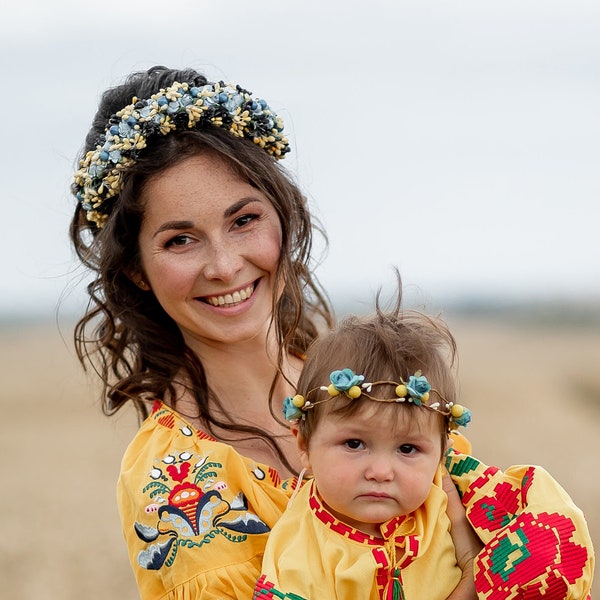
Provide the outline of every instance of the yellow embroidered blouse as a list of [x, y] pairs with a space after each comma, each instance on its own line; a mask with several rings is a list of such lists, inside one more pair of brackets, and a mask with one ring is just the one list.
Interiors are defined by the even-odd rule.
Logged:
[[[142, 600], [205, 600], [250, 599], [261, 571], [262, 558], [269, 533], [284, 511], [296, 483], [295, 479], [282, 481], [274, 469], [242, 456], [231, 447], [195, 430], [179, 414], [160, 402], [156, 402], [152, 413], [141, 426], [124, 455], [116, 492], [124, 535]], [[566, 493], [544, 470], [537, 467], [512, 467], [504, 472], [485, 465], [468, 455], [452, 452], [446, 466], [461, 493], [467, 516], [485, 544], [475, 563], [475, 585], [480, 599], [509, 600], [526, 597], [530, 600], [581, 600], [589, 598], [594, 562], [594, 553], [584, 517]], [[444, 549], [447, 544], [447, 521], [444, 513], [440, 518], [440, 530]], [[424, 584], [437, 586], [440, 576], [437, 568], [435, 576], [427, 574]], [[260, 596], [262, 600], [285, 597], [266, 593]], [[399, 574], [408, 586], [409, 565], [406, 573]], [[432, 547], [427, 541], [419, 541], [419, 548]], [[424, 527], [425, 539], [430, 529]], [[293, 504], [302, 505], [298, 497]]]
[[[371, 538], [337, 521], [322, 505], [311, 484], [304, 486], [277, 524], [267, 543], [262, 573], [255, 590], [254, 600], [280, 599], [299, 600], [327, 599], [338, 600], [446, 599], [458, 583], [460, 573], [455, 564], [454, 551], [445, 510], [446, 500], [438, 473], [424, 506], [403, 521], [383, 524], [381, 539]], [[479, 600], [591, 600], [591, 587], [594, 565], [594, 551], [584, 517], [561, 486], [541, 467], [515, 466], [503, 471], [485, 465], [473, 457], [451, 451], [446, 465], [461, 494], [467, 517], [484, 546], [474, 562], [474, 583]]]
[[397, 598], [437, 600], [446, 600], [461, 579], [461, 569], [457, 566], [450, 530], [450, 522], [446, 514], [447, 497], [442, 489], [440, 467], [425, 503], [410, 515], [395, 518], [381, 525], [381, 537], [374, 537], [352, 528], [336, 519], [323, 505], [314, 487], [314, 482], [307, 483], [294, 498], [270, 535], [264, 557], [262, 574], [253, 597], [257, 600], [265, 598], [289, 598], [340, 600], [377, 600]]
[[229, 446], [200, 433], [183, 420], [179, 414], [161, 403], [156, 403], [152, 413], [141, 426], [123, 457], [117, 492], [122, 525], [141, 599], [204, 600], [242, 599], [251, 597], [259, 573], [267, 536], [285, 508], [295, 482], [291, 480], [281, 481], [276, 471], [242, 456]]

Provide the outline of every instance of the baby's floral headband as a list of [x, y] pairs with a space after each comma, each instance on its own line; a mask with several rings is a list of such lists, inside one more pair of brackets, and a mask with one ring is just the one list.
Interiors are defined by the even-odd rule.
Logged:
[[74, 191], [84, 210], [88, 220], [102, 228], [110, 212], [111, 203], [106, 201], [119, 194], [122, 188], [124, 171], [133, 165], [139, 154], [146, 146], [149, 138], [153, 136], [166, 135], [174, 130], [201, 128], [207, 125], [223, 128], [236, 137], [247, 137], [277, 159], [283, 158], [290, 148], [287, 140], [283, 133], [283, 122], [264, 100], [252, 97], [251, 93], [241, 87], [222, 82], [196, 87], [189, 84], [176, 82], [147, 99], [132, 98], [132, 103], [112, 116], [105, 132], [96, 148], [87, 152], [74, 176]]
[[[286, 421], [295, 421], [304, 417], [306, 412], [318, 404], [329, 401], [333, 398], [342, 394], [351, 400], [364, 397], [374, 401], [388, 403], [398, 403], [407, 402], [426, 409], [438, 412], [448, 419], [449, 429], [454, 430], [461, 426], [467, 426], [471, 419], [471, 411], [460, 404], [447, 401], [441, 394], [432, 388], [426, 377], [419, 371], [409, 377], [406, 382], [400, 377], [400, 383], [391, 381], [364, 382], [365, 376], [357, 375], [349, 368], [344, 369], [332, 371], [330, 375], [330, 385], [312, 389], [304, 396], [299, 394], [285, 398], [283, 404], [283, 413]], [[395, 385], [395, 397], [387, 399], [378, 398], [370, 395], [373, 387], [380, 385]], [[308, 398], [318, 390], [327, 392], [328, 396], [320, 400], [312, 401]], [[440, 400], [432, 403], [428, 402], [432, 393], [436, 394]]]

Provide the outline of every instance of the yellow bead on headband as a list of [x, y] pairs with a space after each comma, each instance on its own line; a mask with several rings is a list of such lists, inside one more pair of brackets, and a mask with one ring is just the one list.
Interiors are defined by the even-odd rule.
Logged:
[[111, 206], [105, 201], [121, 193], [123, 171], [132, 166], [140, 152], [146, 147], [148, 138], [167, 134], [176, 129], [190, 129], [211, 125], [225, 129], [237, 137], [247, 137], [277, 159], [283, 158], [290, 149], [288, 141], [283, 134], [283, 122], [270, 108], [265, 100], [252, 98], [251, 93], [241, 87], [221, 82], [196, 87], [189, 84], [176, 82], [145, 100], [132, 99], [132, 103], [112, 116], [105, 132], [96, 148], [87, 152], [74, 176], [74, 191], [86, 214], [88, 220], [101, 228], [108, 217]]
[[[286, 397], [283, 403], [283, 411], [285, 419], [289, 421], [295, 421], [304, 417], [306, 412], [318, 404], [328, 401], [341, 394], [352, 400], [357, 398], [364, 397], [377, 402], [394, 403], [408, 402], [420, 407], [437, 412], [448, 418], [449, 427], [452, 431], [460, 426], [467, 426], [471, 419], [471, 411], [461, 405], [447, 401], [440, 393], [433, 389], [424, 375], [419, 370], [406, 381], [400, 379], [400, 383], [391, 381], [378, 381], [370, 383], [364, 383], [364, 375], [356, 375], [349, 367], [341, 370], [335, 370], [330, 375], [330, 385], [312, 389], [304, 396], [300, 394]], [[387, 399], [378, 398], [370, 395], [373, 387], [380, 385], [394, 385], [396, 397]], [[327, 391], [328, 396], [320, 400], [314, 401], [309, 400], [318, 390]], [[439, 402], [429, 403], [430, 396], [433, 392], [440, 398]]]

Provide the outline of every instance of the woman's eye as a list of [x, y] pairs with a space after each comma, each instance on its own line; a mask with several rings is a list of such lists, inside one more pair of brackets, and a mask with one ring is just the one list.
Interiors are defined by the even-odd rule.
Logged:
[[363, 443], [359, 440], [355, 439], [345, 440], [344, 444], [346, 447], [352, 450], [356, 450], [364, 448], [364, 447]]
[[175, 247], [179, 247], [184, 246], [192, 242], [191, 238], [187, 235], [181, 234], [169, 239], [165, 244], [165, 248]]
[[237, 227], [243, 227], [259, 217], [258, 216], [257, 214], [245, 214], [235, 219], [234, 224]]
[[412, 454], [416, 452], [417, 452], [417, 448], [414, 446], [410, 444], [404, 444], [398, 447], [398, 449], [401, 454], [408, 455]]

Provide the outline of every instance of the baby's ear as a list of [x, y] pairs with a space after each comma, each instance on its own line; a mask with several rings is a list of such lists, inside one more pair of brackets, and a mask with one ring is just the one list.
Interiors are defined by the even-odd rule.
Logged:
[[311, 467], [310, 463], [309, 456], [308, 444], [304, 437], [300, 431], [297, 425], [292, 425], [291, 430], [295, 438], [299, 457], [301, 461], [303, 468], [310, 469]]

